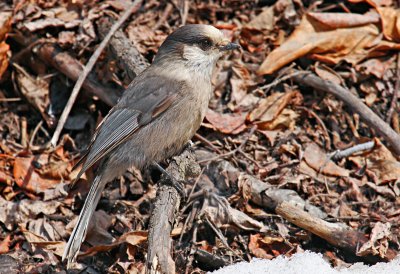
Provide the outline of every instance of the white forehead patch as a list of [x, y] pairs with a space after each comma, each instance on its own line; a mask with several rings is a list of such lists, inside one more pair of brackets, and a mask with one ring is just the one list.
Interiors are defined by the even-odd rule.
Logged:
[[218, 29], [212, 26], [207, 25], [206, 27], [206, 31], [210, 38], [214, 40], [218, 40], [217, 41], [223, 38], [224, 36], [222, 32]]

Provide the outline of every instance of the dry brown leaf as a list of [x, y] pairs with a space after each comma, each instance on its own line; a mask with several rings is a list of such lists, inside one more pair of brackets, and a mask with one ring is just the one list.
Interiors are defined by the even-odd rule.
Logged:
[[374, 10], [373, 12], [369, 12], [365, 14], [345, 13], [328, 13], [330, 12], [316, 13], [312, 12], [308, 13], [309, 16], [330, 29], [355, 27], [365, 25], [371, 23], [377, 23], [381, 20], [379, 16]]
[[390, 58], [389, 60], [384, 60], [376, 58], [371, 58], [359, 64], [355, 67], [357, 71], [358, 71], [365, 75], [373, 75], [380, 79], [384, 77], [385, 73], [391, 66], [393, 62], [394, 58]]
[[85, 251], [84, 253], [80, 254], [80, 256], [92, 256], [97, 253], [99, 252], [103, 252], [108, 251], [114, 248], [123, 243], [127, 243], [134, 246], [140, 245], [146, 242], [147, 241], [148, 233], [147, 231], [134, 231], [123, 234], [122, 236], [112, 243], [107, 245], [101, 245], [92, 247]]
[[376, 144], [375, 144], [374, 148], [371, 152], [367, 157], [367, 165], [368, 169], [372, 171], [376, 175], [380, 182], [377, 183], [383, 183], [397, 180], [400, 176], [400, 164], [397, 160], [393, 155], [390, 150], [387, 149], [385, 145], [381, 143], [379, 139], [375, 138], [374, 140]]
[[245, 130], [246, 128], [245, 119], [246, 121], [246, 113], [241, 114], [235, 113], [228, 113], [222, 114], [214, 111], [210, 109], [209, 108], [206, 114], [206, 118], [213, 128], [223, 133], [228, 134], [237, 134]]
[[257, 130], [264, 135], [269, 142], [270, 142], [271, 146], [274, 146], [275, 144], [275, 142], [280, 132], [279, 130], [271, 130], [273, 131], [267, 130]]
[[340, 75], [334, 71], [334, 70], [329, 67], [322, 64], [317, 64], [315, 67], [315, 73], [320, 77], [325, 80], [328, 80], [339, 85], [340, 85], [344, 82]]
[[8, 60], [10, 56], [10, 49], [9, 45], [4, 42], [0, 42], [0, 80], [2, 76], [7, 69], [8, 67]]
[[269, 30], [269, 31], [273, 30], [274, 26], [274, 8], [275, 7], [271, 6], [266, 8], [259, 14], [243, 27], [243, 31], [250, 30], [260, 30], [258, 31], [265, 30]]
[[240, 228], [240, 229], [248, 231], [249, 230], [262, 231], [265, 229], [264, 225], [260, 222], [250, 217], [246, 214], [238, 210], [231, 207], [228, 202], [225, 198], [219, 197], [219, 202], [214, 205], [210, 205], [204, 209], [204, 213], [217, 227], [221, 227], [229, 225], [234, 225]]
[[0, 243], [0, 254], [4, 254], [8, 252], [9, 252], [10, 249], [9, 249], [11, 242], [11, 236], [9, 233]]
[[9, 230], [13, 229], [14, 224], [16, 219], [18, 218], [17, 213], [18, 207], [17, 203], [10, 201], [5, 200], [3, 197], [0, 197], [0, 222], [4, 224], [7, 229]]
[[373, 181], [377, 184], [381, 184], [396, 181], [400, 176], [400, 162], [395, 158], [391, 152], [378, 138], [374, 138], [375, 145], [373, 150], [358, 156], [353, 156], [349, 157], [350, 162], [351, 161], [359, 168], [363, 167], [366, 163], [367, 168], [367, 172], [370, 172], [369, 176], [372, 177]]
[[12, 12], [8, 11], [3, 11], [5, 12], [0, 12], [0, 79], [6, 70], [8, 66], [8, 61], [11, 55], [10, 47], [9, 46], [5, 41], [7, 37], [7, 35], [10, 31], [11, 30]]
[[34, 193], [41, 193], [50, 188], [55, 188], [60, 181], [59, 178], [51, 178], [44, 176], [40, 174], [35, 166], [40, 162], [38, 161], [41, 157], [44, 161], [43, 156], [37, 157], [32, 156], [30, 157], [17, 157], [15, 160], [13, 170], [14, 178], [17, 184], [21, 189]]
[[[336, 16], [339, 20], [338, 21], [323, 19], [328, 15], [325, 13], [311, 13], [303, 16], [301, 23], [290, 36], [282, 45], [271, 52], [264, 61], [258, 71], [259, 74], [271, 74], [283, 66], [303, 56], [308, 55], [313, 58], [331, 64], [335, 64], [344, 60], [354, 65], [366, 58], [386, 54], [388, 49], [400, 49], [400, 45], [392, 42], [391, 40], [382, 40], [381, 31], [373, 16], [369, 13], [363, 15], [335, 13], [332, 17]], [[392, 26], [396, 16], [382, 17], [393, 10], [382, 9], [380, 12], [383, 24], [387, 30], [387, 37], [389, 37], [394, 41], [398, 37]]]
[[230, 79], [231, 89], [232, 90], [231, 94], [231, 98], [229, 103], [228, 106], [230, 109], [235, 109], [235, 105], [239, 104], [245, 97], [247, 95], [247, 91], [248, 87], [251, 83], [251, 76], [249, 71], [242, 65], [236, 65], [232, 67], [233, 75]]
[[9, 32], [11, 28], [12, 11], [1, 11], [0, 14], [0, 41], [4, 41], [7, 37], [7, 35]]
[[383, 33], [385, 37], [388, 41], [400, 42], [400, 9], [394, 9], [391, 7], [383, 8], [385, 7], [378, 7], [377, 10], [381, 16], [382, 20], [382, 25]]
[[289, 109], [284, 109], [287, 105], [293, 102], [297, 103], [303, 100], [301, 94], [297, 91], [290, 91], [292, 92], [280, 93], [274, 93], [266, 98], [262, 99], [257, 107], [248, 115], [247, 120], [257, 125], [259, 129], [264, 130], [272, 130], [281, 126], [287, 127], [293, 129], [295, 122], [295, 120], [298, 116], [294, 111]]
[[337, 166], [334, 162], [330, 160], [327, 154], [323, 152], [321, 148], [315, 143], [309, 143], [305, 149], [303, 159], [307, 164], [309, 166], [316, 171], [328, 176], [334, 176], [349, 177], [349, 171], [341, 167]]
[[37, 109], [48, 124], [50, 120], [49, 116], [47, 113], [47, 109], [49, 105], [49, 82], [40, 78], [35, 78], [30, 75], [27, 71], [16, 64], [15, 68], [16, 68], [15, 72], [17, 85], [20, 92], [27, 100], [33, 107]]
[[369, 240], [360, 247], [356, 254], [359, 256], [365, 256], [370, 254], [374, 255], [378, 255], [384, 259], [389, 246], [389, 240], [391, 236], [391, 223], [385, 223], [377, 222], [372, 230]]
[[268, 122], [264, 123], [260, 123], [258, 124], [258, 128], [262, 130], [266, 130], [285, 129], [294, 130], [296, 122], [296, 121], [299, 116], [294, 110], [288, 109], [283, 109], [283, 110], [272, 122], [268, 123]]
[[62, 46], [73, 45], [76, 41], [76, 36], [75, 32], [71, 31], [63, 31], [58, 34], [58, 43]]
[[248, 247], [250, 252], [255, 256], [258, 258], [268, 259], [272, 259], [274, 256], [267, 253], [265, 248], [263, 247], [262, 246], [262, 242], [260, 241], [261, 237], [261, 235], [260, 234], [256, 234], [254, 235], [250, 235], [250, 239]]
[[259, 258], [270, 259], [280, 255], [285, 254], [290, 251], [291, 247], [288, 246], [285, 241], [281, 236], [271, 236], [267, 235], [263, 236], [259, 234], [250, 235], [250, 239], [248, 247], [250, 251], [254, 255]]
[[266, 8], [258, 15], [245, 25], [244, 25], [240, 34], [241, 40], [240, 38], [240, 42], [241, 46], [250, 52], [250, 53], [262, 51], [264, 47], [266, 36], [268, 36], [269, 32], [273, 30], [275, 25], [274, 8], [273, 6]]
[[58, 257], [62, 257], [66, 243], [62, 241], [49, 241], [43, 237], [24, 229], [22, 229], [24, 236], [28, 242], [32, 244], [35, 247], [48, 250], [53, 252], [54, 254], [60, 256]]
[[114, 218], [102, 210], [99, 210], [94, 213], [90, 223], [88, 227], [88, 235], [85, 240], [93, 246], [106, 245], [112, 243], [114, 239], [108, 230], [115, 221]]

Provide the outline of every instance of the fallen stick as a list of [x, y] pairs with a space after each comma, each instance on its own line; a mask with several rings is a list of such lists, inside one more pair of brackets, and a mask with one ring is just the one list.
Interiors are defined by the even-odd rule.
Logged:
[[210, 253], [204, 250], [198, 248], [194, 253], [196, 260], [202, 264], [202, 269], [207, 268], [211, 270], [215, 270], [228, 265], [230, 264], [230, 262], [219, 256], [215, 254]]
[[[132, 81], [135, 77], [149, 66], [148, 61], [144, 57], [126, 36], [122, 30], [117, 30], [111, 39], [109, 43], [109, 47], [111, 50], [117, 61], [122, 63], [127, 73], [129, 79]], [[111, 27], [113, 23], [108, 17], [97, 20], [97, 24], [100, 36], [104, 38]]]
[[107, 35], [90, 58], [88, 62], [85, 66], [82, 73], [79, 77], [72, 91], [69, 99], [60, 118], [57, 126], [52, 138], [50, 142], [53, 147], [55, 147], [57, 143], [62, 130], [70, 112], [84, 81], [89, 73], [92, 69], [101, 53], [115, 32], [129, 17], [129, 16], [140, 8], [142, 0], [135, 0], [128, 8], [119, 19], [112, 27]]
[[357, 97], [351, 93], [351, 92], [339, 85], [329, 81], [321, 79], [321, 78], [311, 73], [300, 75], [294, 75], [292, 78], [297, 82], [304, 85], [309, 86], [321, 91], [326, 92], [333, 95], [350, 107], [354, 112], [359, 114], [362, 119], [366, 122], [366, 124], [372, 128], [382, 136], [392, 147], [394, 151], [397, 155], [400, 155], [400, 136], [384, 121], [367, 106]]
[[[275, 210], [277, 214], [299, 227], [304, 229], [316, 235], [325, 240], [329, 243], [346, 251], [348, 251], [355, 255], [360, 247], [369, 240], [364, 233], [352, 229], [340, 223], [330, 223], [325, 221], [306, 212], [300, 208], [288, 202], [283, 202], [278, 204]], [[373, 263], [390, 260], [397, 256], [397, 252], [390, 248], [386, 252], [386, 257], [382, 258], [378, 256], [370, 255], [359, 257], [362, 260]]]
[[336, 161], [346, 158], [356, 153], [367, 151], [373, 149], [375, 146], [375, 142], [373, 141], [369, 141], [369, 142], [358, 144], [349, 148], [342, 150], [338, 150], [331, 153], [330, 152], [329, 158], [331, 158]]
[[[172, 240], [170, 236], [181, 201], [180, 195], [174, 187], [167, 184], [165, 178], [162, 178], [160, 182], [162, 186], [158, 188], [156, 200], [150, 219], [148, 239], [148, 255], [146, 259], [146, 273], [166, 273], [171, 274], [175, 273], [175, 264], [171, 255], [171, 246]], [[200, 167], [196, 162], [195, 156], [190, 151], [186, 150], [181, 154], [173, 158], [166, 170], [173, 178], [179, 181], [184, 181], [188, 178], [198, 176], [201, 171]]]
[[[78, 60], [74, 58], [68, 53], [61, 50], [54, 44], [50, 43], [45, 43], [33, 48], [34, 52], [41, 60], [50, 65], [65, 75], [73, 81], [77, 81], [79, 77], [83, 72], [82, 64]], [[115, 105], [120, 95], [120, 91], [116, 89], [112, 89], [105, 87], [97, 82], [89, 78], [86, 78], [82, 86], [84, 89], [96, 96], [102, 101], [111, 106]]]

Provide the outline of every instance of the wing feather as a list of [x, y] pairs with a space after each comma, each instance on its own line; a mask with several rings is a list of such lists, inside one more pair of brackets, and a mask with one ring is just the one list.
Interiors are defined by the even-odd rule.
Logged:
[[111, 111], [106, 118], [106, 122], [102, 123], [95, 135], [95, 137], [89, 147], [87, 155], [86, 154], [82, 168], [78, 174], [77, 179], [88, 169], [119, 145], [135, 133], [139, 126], [138, 120], [140, 115], [139, 111], [123, 108], [125, 109], [118, 109]]
[[180, 84], [165, 78], [152, 76], [145, 81], [140, 81], [134, 85], [130, 85], [123, 96], [120, 101], [103, 120], [97, 129], [86, 152], [77, 164], [84, 163], [75, 181], [79, 179], [82, 174], [117, 147], [131, 137], [138, 130], [143, 126], [147, 124], [157, 117], [162, 114], [177, 100]]

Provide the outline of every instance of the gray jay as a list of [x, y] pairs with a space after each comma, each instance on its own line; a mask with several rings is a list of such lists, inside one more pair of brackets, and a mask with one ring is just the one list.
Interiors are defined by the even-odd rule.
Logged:
[[68, 269], [76, 259], [81, 245], [86, 235], [88, 225], [100, 198], [106, 183], [121, 175], [132, 166], [142, 169], [174, 156], [181, 151], [199, 128], [208, 107], [208, 103], [212, 93], [211, 81], [213, 70], [219, 58], [227, 51], [240, 48], [226, 39], [220, 30], [212, 26], [206, 25], [187, 25], [179, 28], [167, 37], [159, 49], [151, 66], [136, 77], [128, 87], [119, 101], [110, 111], [96, 130], [87, 151], [80, 161], [82, 168], [78, 174], [77, 179], [94, 164], [98, 163], [98, 168], [82, 209], [77, 223], [71, 235], [64, 251], [63, 258], [68, 260]]

